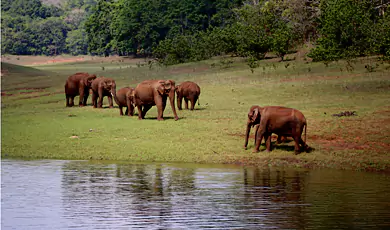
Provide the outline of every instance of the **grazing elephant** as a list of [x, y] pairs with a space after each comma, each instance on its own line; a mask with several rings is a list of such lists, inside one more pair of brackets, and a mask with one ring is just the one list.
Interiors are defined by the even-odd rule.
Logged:
[[[195, 104], [199, 97], [200, 93], [200, 87], [195, 83], [190, 81], [186, 81], [175, 87], [175, 89], [177, 96], [177, 105], [179, 110], [182, 110], [182, 100], [184, 97], [185, 104], [185, 108], [188, 109], [188, 99], [191, 103], [191, 110], [195, 110], [194, 109]], [[198, 105], [200, 105], [199, 102], [198, 100]]]
[[[299, 144], [301, 144], [305, 151], [310, 150], [306, 143], [306, 132], [307, 124], [306, 120], [304, 116], [300, 111], [295, 109], [278, 106], [268, 106], [262, 107], [255, 105], [250, 108], [248, 115], [248, 119], [246, 131], [245, 143], [244, 148], [247, 149], [248, 139], [249, 135], [251, 126], [256, 125], [255, 146], [253, 152], [259, 152], [260, 145], [263, 138], [264, 137], [266, 144], [266, 150], [271, 152], [271, 137], [272, 133], [285, 137], [289, 136], [294, 138], [295, 144], [295, 153], [298, 154], [301, 150]], [[305, 141], [303, 141], [301, 136], [305, 127]]]
[[116, 103], [119, 107], [120, 114], [122, 117], [123, 113], [122, 108], [125, 107], [126, 107], [125, 115], [132, 116], [134, 115], [133, 96], [134, 98], [134, 88], [129, 87], [125, 87], [120, 89], [119, 89], [114, 97], [114, 99]]
[[[116, 84], [114, 79], [104, 77], [100, 77], [93, 80], [93, 81], [91, 85], [92, 91], [92, 97], [93, 107], [96, 108], [102, 108], [103, 102], [103, 97], [106, 96], [108, 97], [109, 105], [110, 108], [113, 108], [113, 105], [112, 96], [116, 97]], [[100, 99], [97, 101], [98, 97]]]
[[90, 75], [87, 73], [76, 73], [70, 76], [69, 76], [66, 82], [64, 88], [65, 86], [66, 106], [70, 107], [74, 106], [74, 98], [79, 95], [79, 106], [86, 106], [87, 100], [89, 95], [89, 91], [91, 87], [91, 84], [94, 79], [96, 79], [96, 75]]
[[163, 113], [165, 109], [167, 97], [169, 97], [170, 102], [172, 110], [174, 114], [175, 120], [179, 119], [176, 112], [175, 107], [174, 101], [175, 95], [175, 82], [172, 80], [147, 80], [138, 84], [134, 91], [134, 106], [136, 106], [138, 110], [138, 117], [140, 120], [144, 118], [147, 112], [152, 106], [156, 105], [158, 112], [157, 120], [163, 120]]

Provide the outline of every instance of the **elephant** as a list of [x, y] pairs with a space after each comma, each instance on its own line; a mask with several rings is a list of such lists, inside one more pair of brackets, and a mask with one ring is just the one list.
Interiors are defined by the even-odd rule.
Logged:
[[102, 108], [103, 102], [103, 97], [107, 95], [109, 103], [109, 108], [113, 108], [113, 103], [112, 99], [113, 95], [115, 99], [116, 95], [116, 85], [115, 81], [111, 78], [101, 77], [94, 79], [91, 85], [92, 91], [92, 97], [93, 107], [96, 108]]
[[[249, 134], [251, 127], [256, 126], [255, 145], [253, 152], [259, 152], [260, 145], [263, 138], [264, 137], [266, 144], [266, 150], [271, 152], [271, 135], [274, 133], [281, 137], [293, 137], [295, 144], [295, 154], [301, 153], [301, 147], [298, 145], [301, 144], [304, 150], [308, 153], [309, 147], [306, 143], [306, 136], [307, 122], [305, 116], [299, 110], [280, 106], [266, 106], [262, 107], [255, 105], [250, 108], [248, 115], [244, 148], [247, 148]], [[305, 141], [302, 140], [301, 136], [303, 132], [305, 128]]]
[[126, 107], [126, 109], [125, 114], [129, 116], [133, 116], [134, 114], [133, 97], [134, 99], [134, 88], [129, 87], [125, 87], [120, 89], [119, 89], [114, 97], [114, 99], [116, 103], [119, 107], [120, 115], [123, 116], [123, 112], [121, 108]]
[[72, 75], [68, 77], [64, 86], [65, 88], [66, 103], [66, 107], [70, 107], [74, 106], [74, 98], [79, 95], [79, 107], [86, 106], [90, 88], [91, 88], [91, 84], [94, 79], [96, 79], [96, 75], [91, 75], [87, 73], [81, 72]]
[[[184, 97], [185, 104], [185, 108], [188, 109], [188, 101], [192, 102], [191, 103], [191, 110], [194, 110], [194, 107], [199, 97], [200, 93], [200, 87], [195, 83], [190, 81], [186, 81], [175, 87], [175, 91], [177, 95], [177, 105], [179, 110], [182, 110], [182, 100]], [[200, 105], [199, 102], [198, 100], [198, 105]]]
[[165, 109], [167, 97], [169, 97], [171, 108], [174, 114], [175, 120], [179, 119], [176, 112], [174, 99], [175, 97], [175, 82], [172, 80], [145, 80], [137, 85], [134, 91], [134, 106], [136, 106], [138, 110], [138, 116], [139, 120], [144, 119], [147, 112], [152, 106], [156, 105], [158, 112], [157, 120], [163, 120], [163, 113]]

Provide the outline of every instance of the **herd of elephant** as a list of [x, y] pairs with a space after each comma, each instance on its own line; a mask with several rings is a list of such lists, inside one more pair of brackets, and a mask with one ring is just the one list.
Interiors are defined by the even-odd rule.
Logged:
[[[147, 112], [152, 106], [156, 106], [158, 111], [157, 120], [164, 120], [163, 115], [166, 106], [166, 102], [169, 97], [171, 107], [175, 121], [179, 119], [176, 112], [174, 99], [176, 93], [178, 110], [182, 110], [182, 101], [184, 98], [186, 110], [190, 101], [192, 111], [200, 95], [200, 87], [195, 83], [190, 81], [186, 81], [178, 85], [172, 80], [145, 80], [138, 84], [135, 88], [127, 87], [122, 88], [116, 91], [116, 84], [114, 79], [105, 77], [96, 77], [96, 75], [82, 72], [69, 76], [65, 84], [66, 106], [70, 107], [74, 106], [74, 98], [79, 95], [79, 106], [86, 106], [90, 90], [92, 91], [92, 104], [94, 108], [102, 108], [103, 100], [104, 95], [108, 98], [110, 108], [113, 108], [113, 97], [119, 108], [120, 115], [124, 115], [122, 109], [126, 108], [125, 114], [129, 116], [133, 116], [135, 106], [138, 110], [138, 117], [140, 120], [144, 119]], [[271, 133], [278, 134], [277, 144], [283, 142], [289, 137], [293, 137], [295, 144], [295, 153], [298, 154], [303, 150], [308, 152], [310, 148], [306, 143], [306, 132], [307, 124], [305, 116], [298, 110], [280, 106], [266, 106], [262, 107], [255, 105], [250, 108], [246, 128], [244, 149], [247, 149], [249, 135], [251, 127], [255, 127], [255, 143], [254, 152], [258, 152], [263, 138], [264, 138], [267, 151], [271, 151]], [[301, 137], [305, 128], [305, 142]]]

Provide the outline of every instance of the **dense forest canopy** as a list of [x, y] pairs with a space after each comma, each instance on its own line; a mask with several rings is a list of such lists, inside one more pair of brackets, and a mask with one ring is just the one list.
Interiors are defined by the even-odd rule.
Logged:
[[389, 5], [390, 0], [217, 0], [52, 0], [1, 0], [2, 10], [1, 22], [2, 36], [2, 53], [22, 55], [54, 55], [66, 53], [77, 55], [83, 54], [102, 55], [120, 55], [139, 54], [152, 55], [165, 64], [171, 64], [206, 59], [216, 55], [231, 54], [255, 60], [263, 58], [267, 52], [273, 52], [282, 58], [293, 48], [306, 42], [314, 43], [315, 47], [309, 55], [316, 61], [329, 60], [366, 55], [379, 54], [390, 57], [390, 17], [386, 10]]

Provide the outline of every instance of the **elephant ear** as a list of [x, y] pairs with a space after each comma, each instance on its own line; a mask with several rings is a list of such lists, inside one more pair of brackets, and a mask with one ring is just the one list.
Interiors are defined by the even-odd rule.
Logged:
[[159, 81], [158, 82], [158, 86], [156, 88], [158, 92], [162, 95], [164, 94], [165, 90], [165, 81], [161, 80]]
[[252, 115], [251, 120], [254, 124], [255, 122], [255, 121], [259, 118], [260, 114], [259, 108], [257, 107], [255, 107], [252, 112]]
[[164, 86], [165, 90], [170, 90], [175, 83], [174, 82], [170, 80], [166, 80], [164, 83]]
[[179, 90], [180, 85], [176, 85], [178, 86], [175, 86], [175, 92], [178, 92]]

